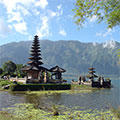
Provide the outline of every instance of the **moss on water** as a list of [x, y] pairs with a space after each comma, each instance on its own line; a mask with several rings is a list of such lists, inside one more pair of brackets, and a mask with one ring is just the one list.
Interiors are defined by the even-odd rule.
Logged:
[[24, 120], [26, 119], [21, 119], [12, 115], [7, 112], [3, 111], [0, 111], [0, 120]]
[[[23, 119], [28, 120], [116, 120], [116, 118], [112, 112], [113, 111], [107, 110], [90, 110], [92, 109], [84, 110], [77, 107], [72, 108], [68, 108], [64, 106], [56, 105], [56, 110], [57, 110], [59, 114], [58, 116], [54, 116], [53, 113], [54, 109], [53, 111], [51, 107], [51, 111], [46, 111], [42, 109], [36, 109], [34, 105], [32, 104], [16, 104], [15, 107], [11, 108], [8, 108], [4, 110], [10, 113], [8, 114], [10, 114], [16, 118], [20, 118], [16, 120], [22, 120], [20, 119], [25, 120]], [[6, 117], [7, 118], [2, 120], [10, 120], [10, 119]], [[13, 118], [12, 120], [14, 120]]]

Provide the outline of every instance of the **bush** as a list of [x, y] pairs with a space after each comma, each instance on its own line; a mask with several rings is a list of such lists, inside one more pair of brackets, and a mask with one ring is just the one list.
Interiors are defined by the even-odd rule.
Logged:
[[28, 90], [32, 91], [45, 90], [67, 90], [71, 89], [71, 85], [69, 84], [31, 84], [21, 85], [17, 84], [19, 85], [11, 85], [10, 88], [11, 91], [28, 91]]
[[0, 80], [0, 88], [7, 85], [12, 84], [14, 83], [8, 80]]

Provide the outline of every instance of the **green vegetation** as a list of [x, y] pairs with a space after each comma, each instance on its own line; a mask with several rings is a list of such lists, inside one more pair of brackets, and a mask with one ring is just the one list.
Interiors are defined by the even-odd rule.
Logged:
[[120, 108], [116, 109], [113, 108], [112, 111], [116, 117], [117, 119], [118, 117], [118, 120], [120, 119]]
[[[27, 120], [81, 120], [79, 119], [84, 120], [116, 120], [116, 118], [112, 112], [113, 111], [107, 110], [93, 110], [89, 109], [85, 110], [82, 108], [76, 107], [72, 108], [68, 108], [64, 106], [60, 105], [54, 105], [50, 108], [45, 110], [40, 108], [36, 108], [36, 105], [32, 104], [27, 104], [23, 103], [25, 104], [16, 104], [15, 107], [11, 108], [4, 109], [6, 110], [4, 111], [9, 111], [9, 113], [13, 116], [15, 117], [13, 118], [18, 118], [24, 120], [24, 119]], [[53, 113], [56, 112], [60, 113], [57, 116]], [[5, 120], [9, 120], [7, 119], [2, 119]]]
[[25, 72], [24, 74], [23, 71], [20, 70], [24, 67], [22, 64], [15, 64], [15, 63], [11, 61], [9, 61], [5, 62], [2, 66], [2, 68], [0, 68], [0, 76], [2, 77], [7, 76], [8, 79], [9, 75], [11, 77], [16, 77], [14, 76], [20, 77], [24, 77], [25, 76]]
[[16, 68], [16, 64], [15, 63], [11, 61], [9, 61], [5, 62], [2, 66], [2, 70], [3, 69], [5, 75], [8, 75], [13, 76], [14, 71], [15, 73]]
[[85, 85], [71, 85], [71, 89], [69, 90], [56, 90], [52, 91], [54, 90], [42, 91], [27, 91], [26, 94], [33, 95], [39, 95], [37, 96], [42, 95], [58, 94], [62, 94], [60, 93], [64, 94], [62, 93], [67, 94], [73, 94], [84, 93], [93, 92], [95, 90], [99, 90], [99, 88], [93, 88], [89, 86]]
[[[48, 103], [46, 107], [42, 106], [40, 106], [35, 102], [34, 104], [30, 104], [26, 103], [22, 104], [16, 104], [15, 107], [4, 109], [3, 108], [4, 112], [0, 112], [0, 116], [1, 120], [81, 120], [117, 120], [119, 118], [120, 112], [120, 111], [114, 109], [110, 110], [99, 110], [95, 109], [95, 110], [90, 109], [86, 109], [83, 107], [77, 107], [69, 108], [62, 105], [56, 105], [52, 103]], [[91, 88], [90, 86], [82, 85], [72, 85], [71, 88], [71, 90], [67, 90], [47, 91], [28, 91], [24, 93], [28, 94], [32, 96], [37, 95], [44, 95], [57, 94], [66, 93], [64, 94], [69, 94], [89, 92], [91, 91], [91, 92], [95, 90], [99, 90], [100, 89]]]
[[15, 117], [7, 112], [3, 111], [0, 111], [0, 120], [24, 120], [26, 119], [21, 119], [17, 117]]
[[25, 74], [21, 69], [25, 66], [22, 64], [16, 64], [16, 69], [14, 73], [16, 75], [17, 75], [18, 78], [21, 78], [25, 76]]
[[14, 83], [8, 80], [0, 80], [0, 89], [4, 86], [8, 85], [12, 85]]
[[89, 19], [92, 19], [90, 18], [94, 17], [98, 20], [98, 24], [99, 23], [104, 20], [108, 25], [108, 28], [112, 28], [116, 26], [119, 26], [120, 24], [120, 1], [118, 0], [76, 0], [75, 9], [74, 8], [75, 16], [74, 16], [76, 19], [76, 24], [82, 26], [83, 26], [83, 23]]
[[0, 76], [3, 72], [2, 68], [1, 67], [0, 70]]
[[10, 88], [11, 91], [26, 91], [31, 90], [29, 91], [43, 90], [68, 90], [72, 87], [71, 86], [70, 84], [29, 84], [21, 85], [17, 84], [19, 85], [11, 85]]

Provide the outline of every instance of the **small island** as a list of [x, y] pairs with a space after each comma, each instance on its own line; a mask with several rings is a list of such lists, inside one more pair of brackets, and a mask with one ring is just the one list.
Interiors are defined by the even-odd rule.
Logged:
[[92, 87], [94, 87], [103, 88], [101, 87], [106, 88], [110, 88], [111, 86], [111, 80], [108, 78], [104, 79], [104, 77], [96, 75], [95, 73], [95, 71], [96, 73], [95, 68], [91, 67], [89, 69], [89, 73], [88, 74], [84, 76], [85, 75], [80, 76], [78, 81], [76, 81], [72, 80], [71, 83], [73, 84], [77, 84], [90, 85]]
[[28, 59], [31, 60], [27, 63], [28, 65], [23, 68], [22, 67], [22, 71], [26, 73], [26, 80], [25, 78], [26, 83], [61, 83], [65, 82], [62, 78], [62, 73], [66, 72], [67, 71], [62, 68], [58, 66], [56, 66], [50, 69], [46, 68], [42, 66], [43, 64], [41, 56], [41, 52], [39, 42], [39, 40], [37, 34], [34, 38], [34, 39], [31, 49], [30, 53], [31, 57]]
[[[9, 86], [12, 91], [26, 91], [30, 90], [34, 91], [43, 90], [66, 90], [71, 89], [71, 86], [75, 84], [80, 85], [84, 85], [99, 88], [110, 88], [111, 86], [111, 80], [109, 79], [105, 79], [101, 76], [96, 75], [95, 72], [95, 68], [91, 67], [89, 69], [89, 73], [86, 75], [81, 75], [77, 81], [72, 80], [71, 83], [72, 84], [67, 84], [67, 80], [63, 79], [62, 74], [67, 71], [66, 70], [57, 65], [54, 67], [50, 68], [50, 69], [43, 66], [42, 58], [41, 55], [41, 51], [39, 41], [37, 34], [34, 38], [30, 52], [30, 55], [29, 60], [25, 66], [20, 70], [23, 74], [24, 72], [24, 77], [21, 78], [17, 76], [15, 77], [10, 77], [9, 80], [15, 83], [13, 84], [15, 85], [8, 85], [3, 87], [5, 88], [9, 88]], [[24, 83], [21, 85], [17, 83], [19, 83]]]

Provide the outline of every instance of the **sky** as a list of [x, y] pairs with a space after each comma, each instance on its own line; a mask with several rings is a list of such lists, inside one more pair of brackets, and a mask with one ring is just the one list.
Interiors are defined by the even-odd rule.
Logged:
[[54, 41], [63, 40], [78, 40], [81, 42], [96, 42], [100, 43], [112, 40], [120, 42], [120, 27], [116, 27], [112, 29], [107, 29], [107, 24], [103, 22], [99, 24], [98, 24], [96, 20], [96, 16], [95, 16], [90, 19], [88, 19], [82, 28], [78, 29], [78, 27], [75, 23], [75, 19], [73, 19], [74, 14], [73, 10], [75, 6], [75, 0], [0, 0], [0, 45], [7, 44], [5, 43], [24, 41], [33, 40], [34, 36], [38, 35], [40, 40], [44, 40], [46, 39]]

